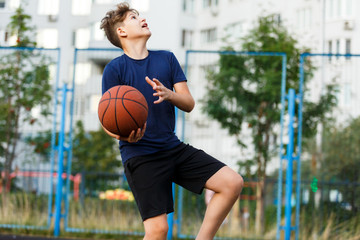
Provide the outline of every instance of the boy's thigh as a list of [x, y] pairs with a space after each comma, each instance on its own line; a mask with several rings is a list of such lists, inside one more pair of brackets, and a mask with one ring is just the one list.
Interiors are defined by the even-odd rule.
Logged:
[[174, 182], [183, 187], [197, 194], [201, 194], [206, 183], [209, 178], [210, 178], [217, 172], [226, 165], [222, 162], [213, 157], [202, 150], [197, 149], [189, 145], [188, 144], [182, 155], [176, 159], [174, 179]]
[[242, 181], [242, 179], [240, 175], [232, 169], [227, 166], [221, 169], [208, 179], [208, 180], [205, 185], [206, 188], [212, 190], [216, 192], [221, 192], [225, 187], [233, 184], [239, 182], [237, 181]]
[[125, 173], [130, 187], [132, 191], [143, 221], [150, 218], [166, 213], [173, 212], [172, 188], [170, 171], [165, 161], [153, 161], [139, 157], [137, 158], [129, 159], [125, 164]]

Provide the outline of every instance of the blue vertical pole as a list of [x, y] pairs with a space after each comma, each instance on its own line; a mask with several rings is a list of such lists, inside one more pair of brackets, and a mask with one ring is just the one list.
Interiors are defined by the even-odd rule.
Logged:
[[[177, 207], [178, 205], [177, 212], [177, 217], [176, 221], [177, 227], [177, 237], [180, 238], [182, 225], [182, 221], [183, 203], [183, 188], [180, 186], [178, 186], [178, 195], [177, 202], [178, 200]], [[187, 79], [188, 77], [189, 57], [191, 50], [187, 50], [186, 53], [185, 60], [184, 73]], [[184, 141], [185, 139], [185, 112], [182, 112], [181, 117], [182, 115], [182, 126], [181, 141]]]
[[48, 203], [48, 220], [47, 224], [48, 228], [50, 227], [51, 223], [52, 213], [53, 183], [54, 162], [55, 157], [56, 145], [56, 138], [57, 118], [58, 90], [59, 79], [60, 67], [60, 49], [58, 49], [57, 69], [56, 76], [56, 80], [54, 86], [54, 97], [53, 101], [54, 106], [53, 119], [53, 125], [51, 137], [51, 143], [50, 164], [50, 185]]
[[277, 207], [277, 228], [276, 239], [280, 239], [280, 233], [281, 217], [282, 201], [283, 173], [283, 140], [284, 118], [285, 110], [286, 80], [286, 67], [287, 57], [285, 54], [282, 58], [282, 67], [281, 98], [281, 103], [280, 130], [280, 140], [279, 155], [280, 161], [278, 177], [278, 186]]
[[75, 77], [77, 60], [78, 50], [76, 47], [74, 53], [73, 72], [73, 76], [72, 85], [71, 89], [67, 90], [73, 94], [71, 94], [70, 107], [70, 115], [69, 132], [69, 136], [68, 140], [69, 144], [67, 151], [68, 151], [67, 164], [67, 180], [66, 184], [65, 203], [64, 224], [64, 226], [65, 232], [68, 226], [68, 222], [69, 202], [70, 182], [71, 169], [72, 161], [72, 152], [73, 124], [73, 113], [74, 105], [75, 85]]
[[295, 106], [295, 90], [293, 89], [289, 89], [288, 100], [288, 106], [289, 120], [288, 133], [289, 141], [287, 147], [287, 162], [286, 184], [285, 207], [285, 240], [289, 240], [291, 236], [291, 218], [292, 208], [291, 204], [292, 186], [293, 178], [292, 180], [293, 172], [293, 159], [294, 141], [293, 143], [294, 135], [294, 130], [293, 126], [294, 122]]
[[296, 235], [295, 239], [299, 239], [299, 228], [300, 222], [299, 218], [300, 214], [300, 195], [301, 173], [301, 163], [302, 141], [302, 117], [303, 95], [304, 73], [304, 66], [305, 54], [300, 55], [300, 78], [299, 91], [298, 98], [299, 102], [298, 107], [298, 142], [297, 147], [298, 145], [297, 166], [297, 185], [296, 190], [297, 194], [296, 209]]
[[[169, 228], [167, 235], [167, 240], [172, 240], [173, 236], [173, 232], [174, 216], [174, 212], [167, 214], [167, 220]], [[172, 189], [173, 199], [175, 199], [175, 193], [174, 188], [175, 190], [175, 185], [176, 184], [172, 183]]]
[[[172, 212], [167, 215], [167, 220], [169, 228], [167, 235], [167, 240], [172, 240], [173, 232], [174, 217], [174, 213]], [[172, 188], [173, 200], [175, 200], [175, 185], [176, 184], [172, 183]], [[178, 108], [175, 108], [175, 119], [177, 119], [178, 113]], [[175, 133], [176, 131], [176, 125], [175, 127]]]
[[67, 88], [67, 84], [64, 84], [62, 90], [62, 106], [61, 125], [59, 134], [58, 159], [57, 181], [56, 193], [55, 204], [55, 215], [54, 230], [54, 234], [56, 237], [59, 236], [60, 232], [61, 210], [62, 200], [62, 195], [63, 183], [62, 176], [64, 165], [63, 167], [64, 151], [65, 127], [66, 102]]

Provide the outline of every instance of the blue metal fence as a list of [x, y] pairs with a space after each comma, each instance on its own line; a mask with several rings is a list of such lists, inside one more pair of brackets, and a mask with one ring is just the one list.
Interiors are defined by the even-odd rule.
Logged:
[[[28, 201], [32, 204], [36, 204], [36, 201], [43, 202], [45, 195], [48, 200], [47, 219], [40, 227], [39, 222], [33, 222], [29, 220], [26, 224], [22, 224], [23, 220], [19, 218], [12, 220], [12, 223], [6, 223], [6, 219], [2, 219], [0, 227], [22, 229], [38, 229], [42, 230], [50, 228], [52, 215], [52, 204], [53, 190], [52, 186], [54, 158], [55, 154], [55, 134], [52, 135], [51, 147], [52, 145], [51, 157], [45, 159], [38, 154], [34, 153], [34, 149], [26, 142], [26, 138], [36, 136], [40, 133], [47, 131], [51, 132], [51, 119], [47, 118], [38, 119], [38, 124], [22, 124], [20, 130], [22, 136], [17, 147], [17, 152], [26, 154], [18, 154], [12, 166], [15, 181], [20, 178], [24, 179], [26, 183], [30, 177], [32, 177], [43, 184], [35, 184], [32, 191], [36, 200], [28, 200], [26, 196], [30, 190], [23, 184], [17, 182], [13, 185], [25, 194], [16, 196], [9, 194], [7, 197], [17, 199], [20, 201]], [[27, 48], [21, 47], [0, 47], [0, 55], [2, 61], [12, 61], [7, 59], [12, 55], [17, 54], [17, 61], [23, 61], [22, 68], [29, 72], [39, 64], [47, 64], [50, 72], [50, 81], [53, 86], [53, 92], [52, 97], [53, 101], [52, 120], [54, 126], [58, 119], [56, 113], [58, 109], [57, 100], [57, 92], [59, 80], [60, 49]], [[18, 172], [20, 167], [31, 169], [28, 171]], [[51, 169], [49, 173], [41, 169]], [[26, 56], [26, 61], [20, 59]], [[31, 212], [32, 208], [26, 209]]]
[[[87, 179], [94, 178], [98, 181], [112, 182], [105, 186], [122, 186], [121, 191], [129, 190], [121, 170], [119, 170], [119, 175], [113, 176], [106, 174], [100, 175], [96, 173], [83, 173], [79, 190], [80, 198], [73, 198], [77, 194], [71, 184], [72, 132], [73, 120], [85, 120], [88, 129], [94, 124], [91, 119], [97, 120], [96, 112], [84, 112], [81, 108], [81, 97], [88, 93], [83, 92], [83, 88], [89, 85], [95, 90], [91, 94], [95, 95], [100, 93], [101, 74], [103, 68], [108, 61], [123, 53], [117, 49], [75, 49], [73, 78], [70, 88], [65, 83], [61, 88], [58, 81], [59, 71], [60, 49], [20, 49], [0, 47], [0, 55], [12, 53], [14, 51], [37, 51], [49, 56], [53, 61], [55, 68], [54, 80], [53, 125], [47, 128], [52, 131], [51, 140], [52, 150], [50, 154], [49, 171], [46, 177], [50, 179], [45, 191], [48, 204], [46, 224], [40, 226], [35, 224], [11, 223], [1, 222], [0, 227], [9, 228], [38, 229], [42, 230], [49, 229], [53, 218], [54, 220], [54, 235], [59, 236], [61, 229], [61, 219], [65, 219], [63, 229], [68, 232], [82, 232], [115, 234], [139, 236], [143, 236], [143, 227], [134, 202], [128, 200], [118, 201], [100, 198], [100, 193], [110, 189], [96, 187], [92, 188]], [[360, 56], [355, 54], [315, 54], [305, 53], [300, 56], [300, 82], [298, 95], [292, 88], [286, 95], [286, 54], [282, 53], [240, 52], [218, 51], [199, 51], [191, 50], [186, 53], [185, 73], [188, 78], [198, 79], [196, 75], [189, 76], [189, 68], [199, 67], [198, 63], [194, 64], [193, 59], [202, 54], [207, 59], [200, 65], [216, 65], [215, 59], [221, 55], [234, 55], [270, 57], [282, 57], [281, 92], [281, 102], [282, 106], [280, 120], [281, 129], [280, 136], [284, 134], [284, 115], [289, 113], [287, 155], [283, 156], [283, 143], [281, 137], [279, 154], [280, 160], [279, 176], [276, 189], [272, 180], [271, 185], [272, 193], [267, 201], [271, 203], [267, 206], [276, 206], [277, 226], [276, 238], [280, 239], [280, 231], [284, 231], [285, 239], [290, 239], [293, 231], [295, 234], [295, 239], [299, 239], [300, 219], [300, 206], [304, 200], [300, 198], [306, 188], [308, 182], [301, 182], [300, 175], [301, 163], [300, 159], [301, 151], [301, 141], [303, 86], [305, 76], [304, 63], [307, 58], [318, 57], [325, 58], [338, 57], [351, 58]], [[183, 220], [189, 216], [189, 208], [196, 209], [190, 213], [195, 214], [200, 223], [205, 206], [202, 195], [196, 196], [184, 191], [181, 187], [174, 186], [174, 197], [176, 201], [176, 212], [168, 216], [169, 230], [168, 239], [172, 239], [174, 234], [178, 239], [194, 237], [194, 231], [185, 229], [189, 227], [189, 223]], [[113, 211], [112, 222], [116, 224], [109, 227], [95, 223], [90, 223], [85, 226], [77, 223], [95, 217], [96, 211]], [[186, 135], [187, 129], [187, 121], [184, 113], [180, 113], [178, 118], [177, 133], [184, 142], [189, 140]], [[298, 130], [296, 155], [293, 154], [295, 148], [294, 141], [294, 123], [296, 104], [298, 109]], [[295, 216], [295, 226], [291, 224], [292, 212], [292, 197], [294, 184], [296, 185], [295, 192], [296, 199]], [[223, 231], [217, 239], [236, 239], [233, 234]], [[89, 67], [90, 73], [85, 79], [78, 79], [84, 72], [78, 67]], [[287, 161], [286, 182], [283, 181], [283, 160]], [[293, 161], [297, 161], [296, 174], [296, 181], [293, 181]], [[53, 206], [54, 182], [56, 176], [56, 193], [55, 206]], [[284, 205], [285, 225], [281, 226], [282, 209]], [[37, 129], [31, 129], [33, 126], [27, 126], [30, 132], [36, 133], [45, 128]], [[326, 183], [318, 182], [317, 184], [325, 189]], [[283, 202], [283, 188], [285, 184], [285, 201]], [[124, 224], [120, 223], [125, 219], [130, 222]], [[60, 110], [62, 111], [60, 116], [56, 115]], [[177, 226], [175, 235], [173, 226]], [[287, 100], [288, 112], [285, 108]], [[98, 209], [90, 207], [97, 205]], [[217, 56], [211, 60], [210, 56]], [[114, 208], [120, 211], [115, 213]], [[110, 217], [104, 214], [103, 218]], [[93, 84], [99, 84], [97, 88]], [[69, 100], [68, 96], [69, 92], [71, 96]], [[60, 105], [58, 100], [62, 98]], [[63, 202], [65, 207], [61, 208]], [[57, 140], [57, 131], [59, 135]], [[354, 188], [359, 186], [355, 184]], [[95, 212], [88, 211], [91, 209]]]

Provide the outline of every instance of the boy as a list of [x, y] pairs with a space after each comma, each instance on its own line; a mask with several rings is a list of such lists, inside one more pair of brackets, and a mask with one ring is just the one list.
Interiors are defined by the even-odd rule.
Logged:
[[112, 44], [123, 49], [124, 54], [108, 63], [104, 70], [102, 84], [103, 93], [113, 86], [120, 85], [130, 85], [142, 92], [148, 102], [149, 108], [147, 123], [142, 128], [132, 132], [128, 137], [109, 134], [120, 141], [120, 150], [127, 180], [133, 193], [143, 221], [145, 232], [144, 240], [166, 240], [168, 228], [166, 214], [173, 212], [172, 181], [193, 192], [200, 194], [204, 188], [210, 189], [215, 192], [207, 208], [204, 219], [196, 239], [201, 240], [209, 240], [213, 238], [224, 219], [241, 192], [243, 181], [240, 175], [224, 164], [202, 151], [181, 142], [174, 133], [175, 121], [175, 106], [184, 111], [189, 112], [193, 109], [195, 104], [187, 85], [187, 80], [176, 58], [170, 51], [150, 51], [146, 49], [146, 44], [151, 35], [148, 24], [144, 18], [140, 18], [137, 11], [130, 8], [127, 3], [117, 4], [117, 9], [109, 11], [102, 20], [101, 28], [105, 31], [107, 37]]

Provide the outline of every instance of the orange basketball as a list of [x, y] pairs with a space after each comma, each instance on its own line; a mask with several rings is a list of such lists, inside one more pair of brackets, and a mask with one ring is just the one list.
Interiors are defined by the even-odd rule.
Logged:
[[125, 137], [129, 136], [132, 131], [143, 127], [147, 119], [148, 113], [148, 105], [146, 100], [142, 93], [135, 88], [130, 86], [123, 85], [119, 85], [111, 88], [104, 93], [99, 103], [98, 108], [98, 113], [99, 119], [103, 126], [105, 128], [112, 133]]

